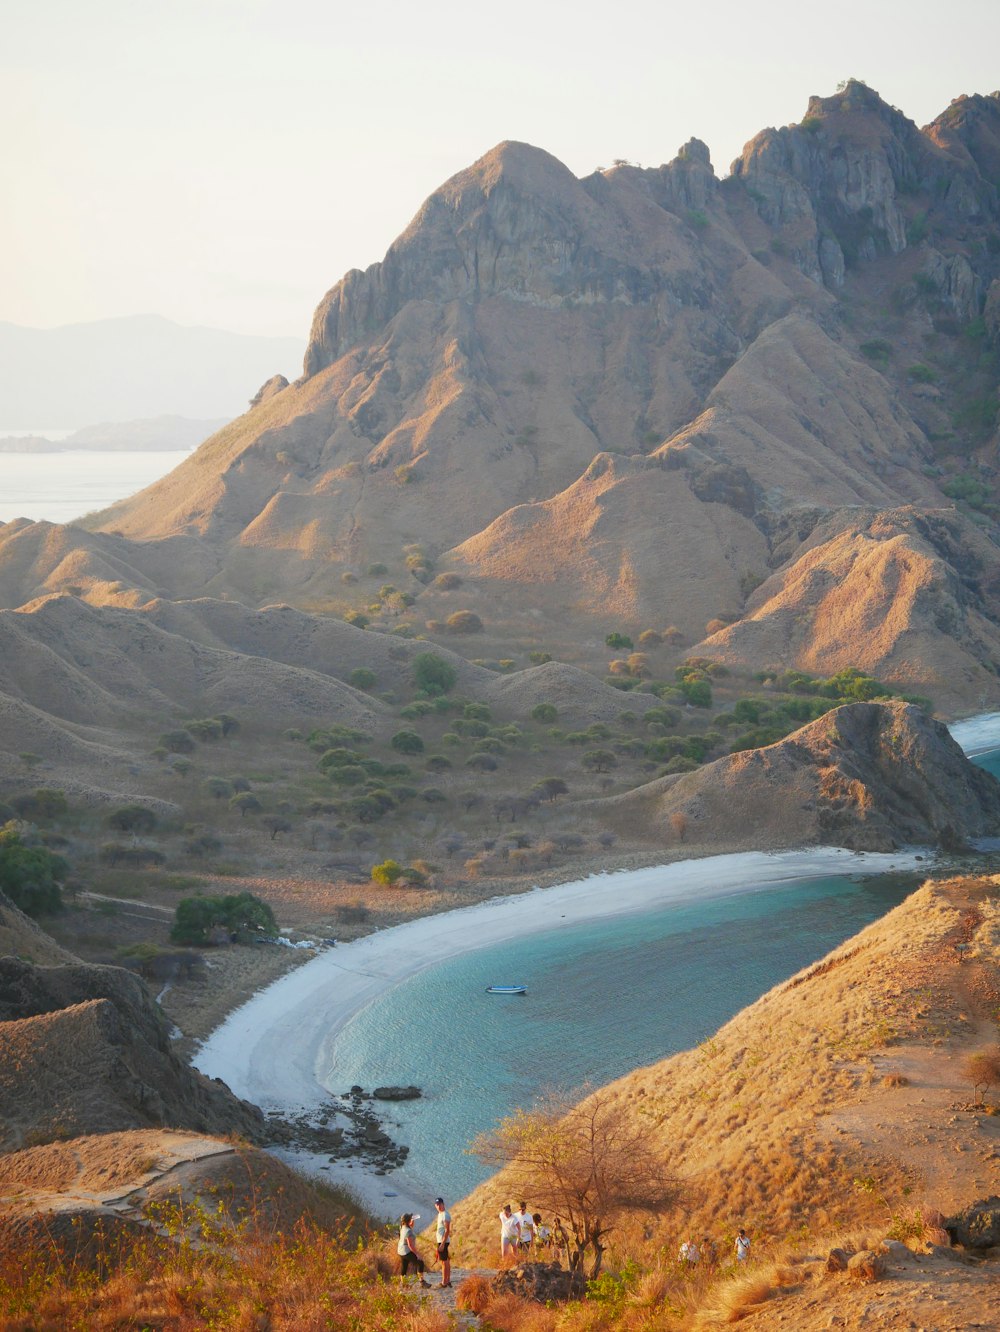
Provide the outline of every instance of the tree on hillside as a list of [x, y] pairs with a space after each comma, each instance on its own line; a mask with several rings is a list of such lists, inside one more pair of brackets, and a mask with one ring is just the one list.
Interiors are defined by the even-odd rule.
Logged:
[[989, 1051], [980, 1051], [967, 1056], [962, 1065], [963, 1076], [973, 1085], [975, 1099], [977, 1104], [982, 1104], [984, 1094], [992, 1084], [1000, 1084], [1000, 1048]]
[[137, 834], [150, 832], [157, 827], [158, 820], [156, 814], [151, 810], [144, 806], [136, 804], [131, 804], [119, 808], [111, 813], [107, 819], [107, 823], [112, 827], [121, 831]]
[[412, 664], [413, 679], [417, 689], [432, 697], [446, 694], [453, 688], [458, 678], [457, 671], [452, 665], [437, 654], [429, 652], [423, 652], [414, 657]]
[[279, 933], [271, 907], [252, 894], [245, 893], [217, 896], [198, 896], [182, 899], [175, 910], [175, 920], [170, 933], [171, 941], [182, 944], [204, 944], [210, 941], [212, 931], [218, 928], [229, 934], [249, 933], [253, 935], [273, 938]]
[[261, 801], [250, 791], [241, 791], [231, 797], [228, 803], [231, 808], [240, 812], [242, 818], [249, 813], [258, 813], [262, 808]]
[[60, 885], [68, 874], [69, 866], [64, 859], [42, 847], [33, 847], [24, 844], [19, 830], [14, 823], [7, 823], [0, 831], [0, 892], [6, 894], [16, 906], [30, 916], [38, 916], [58, 911], [62, 904]]
[[570, 1270], [582, 1271], [588, 1248], [592, 1253], [591, 1280], [599, 1274], [608, 1235], [623, 1216], [632, 1211], [660, 1212], [677, 1200], [680, 1188], [648, 1146], [648, 1124], [641, 1122], [628, 1107], [599, 1091], [576, 1106], [555, 1095], [539, 1102], [531, 1111], [519, 1110], [474, 1140], [472, 1152], [489, 1165], [510, 1167], [511, 1194], [532, 1197], [540, 1211], [567, 1219], [571, 1235]]

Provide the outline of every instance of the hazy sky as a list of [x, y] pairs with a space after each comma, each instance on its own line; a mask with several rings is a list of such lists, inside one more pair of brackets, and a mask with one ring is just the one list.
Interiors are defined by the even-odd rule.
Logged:
[[997, 1], [843, 0], [833, 6], [774, 0], [751, 3], [511, 0], [493, 7], [445, 0], [370, 0], [366, 5], [310, 0], [5, 0], [0, 65], [6, 196], [0, 214], [0, 319], [39, 327], [144, 312], [246, 332], [306, 335], [314, 305], [345, 270], [375, 262], [436, 185], [505, 138], [527, 140], [552, 152], [580, 176], [621, 156], [651, 166], [669, 160], [692, 135], [706, 140], [720, 174], [759, 128], [800, 120], [811, 92], [828, 96], [845, 76], [862, 78], [921, 125], [961, 93], [989, 92], [1000, 85], [1000, 5]]

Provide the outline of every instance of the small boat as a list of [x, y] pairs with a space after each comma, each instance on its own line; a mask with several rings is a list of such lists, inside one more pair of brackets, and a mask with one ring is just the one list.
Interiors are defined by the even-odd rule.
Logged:
[[527, 987], [523, 985], [491, 985], [486, 987], [486, 993], [492, 994], [511, 995], [522, 995], [527, 993]]

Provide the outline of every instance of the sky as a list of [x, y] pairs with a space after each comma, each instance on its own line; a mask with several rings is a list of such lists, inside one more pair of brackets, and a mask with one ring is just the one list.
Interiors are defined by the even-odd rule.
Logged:
[[0, 0], [4, 10], [0, 74], [6, 196], [0, 212], [0, 320], [41, 328], [140, 313], [249, 333], [306, 336], [317, 301], [347, 270], [376, 262], [433, 189], [504, 139], [521, 139], [548, 150], [582, 176], [621, 157], [651, 167], [670, 160], [691, 136], [707, 141], [719, 175], [760, 128], [801, 120], [810, 94], [830, 95], [845, 77], [861, 78], [920, 125], [935, 117], [956, 96], [1000, 87], [1000, 4], [995, 0], [954, 0], [945, 8], [928, 0], [845, 0], [825, 6], [780, 1], [701, 3], [515, 0], [491, 7], [447, 0], [370, 0], [364, 5], [315, 0]]

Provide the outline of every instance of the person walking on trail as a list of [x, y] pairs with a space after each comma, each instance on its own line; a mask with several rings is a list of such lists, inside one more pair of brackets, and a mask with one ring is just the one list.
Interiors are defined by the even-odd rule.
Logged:
[[549, 1227], [543, 1223], [542, 1217], [540, 1213], [534, 1213], [532, 1217], [534, 1224], [534, 1230], [536, 1247], [541, 1250], [548, 1250], [551, 1246], [551, 1231]]
[[434, 1204], [437, 1211], [435, 1238], [437, 1255], [442, 1265], [442, 1273], [441, 1288], [451, 1288], [450, 1240], [452, 1225], [451, 1216], [445, 1206], [443, 1198], [437, 1197]]
[[419, 1218], [410, 1213], [403, 1213], [400, 1220], [400, 1230], [397, 1251], [400, 1258], [400, 1283], [405, 1285], [408, 1274], [411, 1269], [418, 1273], [421, 1287], [429, 1288], [430, 1284], [424, 1278], [425, 1265], [417, 1252], [412, 1221]]
[[744, 1229], [740, 1227], [735, 1242], [735, 1254], [737, 1262], [746, 1262], [750, 1255], [751, 1242]]
[[515, 1214], [519, 1227], [519, 1239], [518, 1246], [520, 1250], [530, 1252], [534, 1233], [534, 1223], [532, 1215], [527, 1211], [526, 1204], [522, 1199], [519, 1204], [519, 1211]]
[[501, 1260], [507, 1257], [515, 1257], [520, 1236], [520, 1228], [518, 1220], [512, 1213], [511, 1205], [507, 1203], [499, 1213], [500, 1227]]
[[552, 1239], [554, 1244], [560, 1251], [565, 1253], [566, 1260], [568, 1266], [569, 1260], [569, 1236], [559, 1216], [555, 1216], [552, 1234]]
[[678, 1256], [680, 1261], [693, 1265], [698, 1263], [700, 1259], [700, 1253], [697, 1246], [693, 1240], [685, 1240], [680, 1247]]

